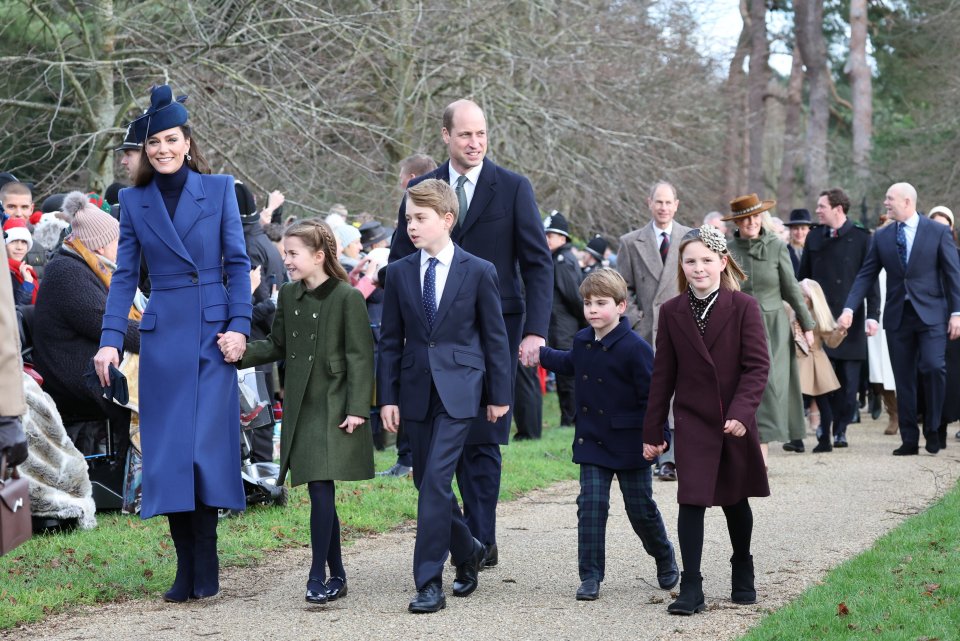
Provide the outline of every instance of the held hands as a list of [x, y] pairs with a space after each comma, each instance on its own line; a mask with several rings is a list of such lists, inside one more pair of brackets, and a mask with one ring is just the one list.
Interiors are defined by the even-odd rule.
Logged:
[[729, 419], [725, 422], [723, 430], [725, 434], [729, 434], [736, 437], [743, 437], [746, 433], [746, 428], [739, 420], [733, 419]]
[[367, 419], [363, 417], [351, 415], [348, 415], [346, 418], [338, 427], [345, 430], [348, 434], [352, 434], [355, 429], [363, 425], [363, 424]]
[[851, 311], [844, 310], [843, 312], [837, 320], [837, 324], [844, 329], [848, 329], [852, 326], [853, 315]]
[[508, 405], [499, 406], [495, 405], [488, 405], [486, 412], [487, 421], [493, 423], [494, 423], [508, 412], [510, 406]]
[[218, 346], [223, 354], [225, 362], [230, 363], [234, 363], [240, 360], [245, 353], [247, 342], [246, 336], [238, 332], [231, 331], [217, 334], [218, 340]]
[[545, 345], [545, 338], [533, 334], [529, 334], [523, 338], [520, 347], [520, 351], [519, 355], [521, 364], [526, 367], [533, 367], [539, 365], [539, 348]]
[[106, 346], [99, 349], [94, 358], [95, 369], [102, 387], [106, 387], [110, 385], [109, 369], [111, 365], [118, 367], [120, 362], [118, 350], [114, 347]]
[[399, 409], [398, 405], [383, 405], [380, 410], [380, 414], [383, 428], [387, 431], [393, 433], [397, 432], [399, 425]]
[[667, 444], [665, 441], [659, 445], [643, 444], [643, 455], [645, 459], [651, 461], [664, 452], [667, 448]]

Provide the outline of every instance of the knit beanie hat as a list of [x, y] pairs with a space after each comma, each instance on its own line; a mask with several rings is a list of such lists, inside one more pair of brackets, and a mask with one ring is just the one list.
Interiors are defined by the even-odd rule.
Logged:
[[103, 248], [108, 245], [119, 237], [119, 225], [118, 221], [89, 201], [86, 195], [80, 192], [72, 192], [64, 198], [63, 211], [73, 217], [72, 228], [72, 235], [92, 251]]
[[336, 228], [335, 232], [338, 238], [341, 248], [345, 248], [353, 242], [361, 239], [361, 232], [351, 224], [345, 224]]
[[18, 218], [10, 218], [4, 223], [3, 228], [6, 244], [16, 240], [22, 240], [27, 242], [29, 252], [33, 246], [33, 239], [25, 220]]

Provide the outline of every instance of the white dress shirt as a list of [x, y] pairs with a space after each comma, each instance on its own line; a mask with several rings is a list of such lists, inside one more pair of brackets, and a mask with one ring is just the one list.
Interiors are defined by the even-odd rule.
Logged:
[[[445, 284], [454, 255], [454, 243], [448, 240], [448, 244], [436, 255], [438, 262], [435, 267], [435, 300], [438, 310], [440, 305]], [[422, 295], [423, 289], [424, 277], [431, 257], [426, 250], [421, 249], [420, 282]]]
[[[472, 200], [480, 173], [482, 169], [482, 164], [469, 170], [465, 175], [468, 179], [464, 184], [464, 190], [468, 207], [472, 202]], [[456, 189], [458, 179], [460, 175], [450, 163], [449, 168], [449, 182], [452, 187]], [[465, 216], [466, 212], [459, 212], [458, 218], [461, 219]]]
[[908, 263], [910, 258], [919, 223], [919, 215], [915, 212], [908, 220], [903, 221], [903, 229], [906, 241], [906, 259]]

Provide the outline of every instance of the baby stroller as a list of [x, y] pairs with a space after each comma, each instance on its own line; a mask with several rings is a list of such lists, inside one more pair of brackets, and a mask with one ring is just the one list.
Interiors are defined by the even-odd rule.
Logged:
[[251, 368], [238, 371], [238, 378], [241, 413], [241, 472], [247, 505], [272, 505], [285, 506], [288, 501], [288, 489], [282, 485], [278, 485], [279, 465], [273, 462], [252, 462], [251, 430], [272, 426], [274, 422], [272, 406], [268, 396], [264, 373]]

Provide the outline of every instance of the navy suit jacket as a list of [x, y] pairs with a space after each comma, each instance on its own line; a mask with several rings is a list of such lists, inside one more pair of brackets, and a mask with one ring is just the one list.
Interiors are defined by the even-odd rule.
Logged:
[[510, 350], [500, 305], [496, 271], [490, 263], [456, 247], [431, 331], [423, 308], [419, 251], [389, 265], [385, 289], [377, 375], [378, 405], [399, 405], [401, 418], [421, 422], [427, 421], [430, 404], [429, 376], [432, 380], [447, 414], [456, 419], [475, 418], [480, 412], [481, 404], [508, 405], [512, 403], [512, 371], [515, 367], [515, 358]]
[[[572, 350], [558, 350], [543, 346], [540, 351], [541, 365], [546, 369], [575, 378], [575, 393], [577, 408], [573, 448], [573, 462], [580, 464], [592, 464], [616, 470], [641, 469], [652, 465], [643, 456], [643, 427], [650, 387], [654, 356], [652, 347], [632, 330], [628, 318], [622, 317], [618, 325], [598, 342], [591, 326], [576, 332]], [[670, 442], [670, 432], [665, 421], [662, 438]]]
[[905, 299], [908, 295], [917, 314], [925, 325], [945, 324], [950, 313], [960, 311], [960, 259], [948, 227], [934, 222], [921, 215], [907, 266], [902, 266], [896, 246], [897, 224], [892, 224], [876, 231], [865, 260], [846, 300], [845, 307], [856, 310], [875, 281], [881, 269], [886, 269], [886, 299], [883, 314], [883, 327], [888, 330], [895, 330], [900, 327]]
[[[485, 158], [467, 214], [460, 212], [458, 222], [451, 235], [453, 241], [465, 250], [493, 264], [499, 280], [502, 312], [505, 316], [526, 314], [522, 335], [532, 334], [547, 338], [551, 313], [553, 288], [553, 265], [531, 184], [525, 177], [498, 166]], [[397, 227], [391, 248], [390, 262], [417, 251], [406, 234], [405, 197], [400, 206]], [[449, 183], [449, 160], [433, 171], [410, 181], [410, 186], [432, 177]]]

